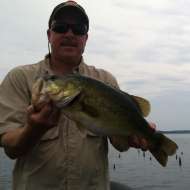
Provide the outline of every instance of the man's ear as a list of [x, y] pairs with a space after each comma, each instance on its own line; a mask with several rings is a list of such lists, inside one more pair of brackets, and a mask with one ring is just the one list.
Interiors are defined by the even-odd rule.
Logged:
[[88, 32], [86, 35], [86, 42], [88, 39]]
[[47, 31], [47, 36], [49, 43], [50, 41], [50, 39], [51, 33], [49, 28]]

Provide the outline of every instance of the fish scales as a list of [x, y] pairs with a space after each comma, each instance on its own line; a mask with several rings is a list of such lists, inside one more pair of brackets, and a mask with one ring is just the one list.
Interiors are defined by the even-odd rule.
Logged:
[[59, 108], [60, 107], [66, 116], [73, 120], [78, 124], [79, 128], [86, 128], [94, 133], [101, 135], [105, 135], [109, 137], [113, 135], [126, 139], [131, 135], [136, 135], [144, 138], [149, 142], [150, 146], [149, 151], [151, 152], [161, 165], [166, 166], [168, 156], [175, 154], [177, 148], [178, 148], [177, 144], [167, 137], [160, 133], [156, 132], [151, 128], [150, 128], [148, 123], [144, 118], [150, 111], [150, 105], [148, 101], [143, 98], [131, 95], [123, 91], [111, 87], [98, 80], [76, 74], [71, 74], [63, 77], [55, 76], [47, 76], [39, 78], [34, 85], [33, 89], [32, 102], [35, 107], [39, 102], [51, 98]]

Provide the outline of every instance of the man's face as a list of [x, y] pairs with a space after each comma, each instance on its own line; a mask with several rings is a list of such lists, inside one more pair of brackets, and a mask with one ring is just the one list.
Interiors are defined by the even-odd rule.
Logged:
[[54, 31], [53, 27], [48, 30], [48, 39], [51, 45], [52, 56], [56, 59], [63, 61], [74, 62], [79, 61], [83, 53], [86, 43], [88, 36], [88, 34], [79, 35], [72, 31], [70, 25], [82, 24], [78, 14], [74, 12], [69, 12], [71, 13], [66, 13], [61, 15], [58, 19], [56, 19], [55, 23], [64, 23], [68, 24], [69, 28], [68, 31], [62, 33]]

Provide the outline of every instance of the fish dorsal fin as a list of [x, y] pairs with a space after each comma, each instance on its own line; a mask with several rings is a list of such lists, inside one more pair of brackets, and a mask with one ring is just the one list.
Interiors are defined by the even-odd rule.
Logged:
[[144, 99], [144, 98], [132, 95], [131, 96], [136, 102], [139, 106], [139, 108], [140, 108], [143, 115], [145, 117], [149, 115], [151, 108], [151, 106], [148, 100]]

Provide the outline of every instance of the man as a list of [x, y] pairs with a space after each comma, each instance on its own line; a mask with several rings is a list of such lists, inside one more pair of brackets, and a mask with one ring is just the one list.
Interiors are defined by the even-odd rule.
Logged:
[[[80, 5], [73, 1], [67, 1], [55, 7], [49, 19], [49, 28], [47, 33], [51, 51], [45, 59], [36, 64], [21, 66], [15, 68], [9, 72], [3, 81], [0, 88], [0, 125], [1, 145], [9, 157], [16, 160], [16, 164], [13, 173], [13, 189], [16, 190], [72, 190], [89, 190], [94, 189], [101, 190], [105, 190], [109, 189], [108, 161], [107, 156], [108, 150], [106, 138], [98, 136], [88, 131], [84, 131], [84, 135], [79, 131], [74, 121], [61, 114], [60, 110], [54, 106], [51, 101], [34, 109], [31, 105], [31, 90], [36, 78], [44, 73], [60, 75], [76, 72], [102, 81], [114, 87], [119, 88], [115, 79], [110, 73], [85, 64], [82, 57], [88, 37], [89, 21], [88, 17], [84, 9]], [[132, 137], [127, 144], [121, 144], [116, 137], [112, 137], [110, 141], [120, 151], [127, 150], [130, 146], [138, 148], [147, 149], [147, 142], [143, 139], [139, 139], [136, 137]]]

